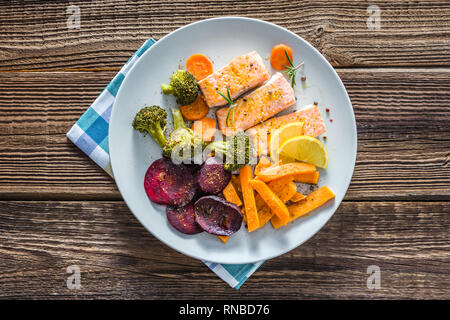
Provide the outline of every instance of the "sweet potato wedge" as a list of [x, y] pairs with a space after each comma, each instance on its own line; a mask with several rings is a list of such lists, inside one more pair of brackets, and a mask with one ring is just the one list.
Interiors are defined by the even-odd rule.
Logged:
[[[288, 201], [296, 192], [296, 186], [291, 176], [287, 176], [282, 178], [270, 181], [268, 184], [269, 188], [284, 202]], [[265, 203], [258, 193], [255, 197], [256, 206], [258, 210], [264, 207]]]
[[241, 206], [242, 204], [241, 200], [236, 191], [234, 187], [232, 182], [230, 181], [223, 191], [222, 191], [224, 196], [226, 200], [238, 206]]
[[[288, 206], [290, 216], [288, 222], [292, 221], [306, 214], [319, 207], [325, 203], [329, 200], [335, 197], [334, 193], [326, 186], [324, 186], [313, 192], [309, 195], [303, 200]], [[284, 225], [284, 221], [277, 216], [273, 216], [271, 220], [272, 225], [276, 229]]]
[[264, 156], [262, 157], [261, 157], [258, 163], [255, 167], [254, 169], [254, 173], [255, 175], [259, 175], [261, 172], [261, 170], [269, 167], [273, 164], [272, 163], [269, 158], [268, 158]]
[[250, 180], [249, 182], [252, 187], [256, 190], [261, 197], [266, 203], [268, 207], [272, 210], [282, 223], [287, 223], [289, 218], [289, 211], [283, 201], [271, 190], [267, 184], [259, 180]]
[[292, 163], [282, 164], [280, 165], [276, 164], [269, 167], [265, 169], [260, 172], [256, 179], [264, 182], [268, 182], [277, 179], [287, 176], [291, 176], [301, 174], [314, 173], [316, 170], [315, 166], [311, 164], [294, 162]]
[[245, 215], [248, 227], [249, 233], [259, 228], [259, 222], [255, 200], [254, 193], [253, 189], [250, 184], [250, 180], [252, 180], [252, 174], [250, 166], [246, 165], [240, 169], [240, 179], [242, 191], [245, 210]]
[[[285, 203], [291, 199], [297, 192], [295, 183], [293, 181], [291, 175], [283, 178], [274, 180], [268, 183], [269, 188]], [[258, 193], [255, 197], [256, 207], [257, 205], [258, 215], [261, 228], [271, 219], [274, 213], [266, 204]]]
[[311, 184], [316, 184], [318, 183], [319, 175], [320, 175], [318, 171], [310, 173], [305, 173], [294, 175], [294, 181], [297, 182]]
[[270, 207], [268, 206], [264, 203], [264, 205], [259, 211], [258, 209], [258, 214], [260, 226], [261, 229], [268, 221], [270, 221], [274, 214]]
[[228, 241], [229, 237], [230, 236], [218, 236], [219, 239], [224, 243], [226, 243]]
[[296, 192], [294, 195], [294, 196], [291, 197], [290, 201], [293, 202], [298, 202], [305, 199], [306, 197], [306, 196], [300, 193]]
[[231, 180], [231, 181], [235, 189], [238, 194], [239, 195], [243, 194], [242, 193], [240, 182], [240, 180], [239, 175], [232, 175]]

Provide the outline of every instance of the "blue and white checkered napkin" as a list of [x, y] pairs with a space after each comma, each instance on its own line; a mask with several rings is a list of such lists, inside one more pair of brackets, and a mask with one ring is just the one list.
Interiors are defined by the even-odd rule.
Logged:
[[[108, 145], [108, 133], [109, 121], [116, 95], [120, 86], [130, 69], [140, 58], [145, 51], [152, 46], [155, 42], [151, 37], [141, 47], [129, 60], [93, 103], [81, 117], [73, 126], [67, 134], [68, 138], [110, 175], [113, 176], [110, 164]], [[220, 264], [204, 261], [206, 265], [233, 288], [238, 289], [249, 278], [252, 273], [256, 271], [263, 262], [247, 264]]]

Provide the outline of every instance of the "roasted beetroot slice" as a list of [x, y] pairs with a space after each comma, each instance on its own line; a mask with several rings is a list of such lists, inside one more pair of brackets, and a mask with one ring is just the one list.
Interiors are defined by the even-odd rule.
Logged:
[[144, 187], [147, 195], [151, 201], [161, 204], [166, 204], [174, 206], [183, 206], [189, 203], [193, 198], [196, 192], [193, 175], [184, 165], [177, 165], [172, 163], [169, 159], [162, 158], [153, 162], [146, 172], [144, 183]]
[[216, 194], [222, 191], [228, 184], [231, 179], [231, 173], [225, 170], [223, 163], [213, 157], [209, 157], [204, 163], [200, 169], [197, 173], [197, 183], [199, 187], [204, 193], [211, 194]]
[[195, 210], [195, 219], [197, 223], [202, 229], [211, 234], [218, 235], [227, 236], [232, 234], [239, 230], [242, 224], [243, 216], [239, 207], [217, 196], [204, 196], [195, 202], [194, 208]]
[[195, 174], [201, 167], [201, 164], [198, 164], [192, 163], [190, 164], [185, 164], [185, 165], [191, 172], [191, 173]]
[[195, 219], [194, 203], [192, 202], [187, 205], [183, 207], [177, 207], [167, 206], [166, 211], [167, 218], [170, 224], [177, 230], [182, 233], [187, 234], [196, 234], [204, 231], [196, 222]]

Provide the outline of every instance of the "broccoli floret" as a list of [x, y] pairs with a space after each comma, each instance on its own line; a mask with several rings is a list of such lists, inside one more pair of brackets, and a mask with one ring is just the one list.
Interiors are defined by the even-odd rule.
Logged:
[[211, 148], [212, 151], [220, 153], [225, 156], [225, 162], [224, 166], [226, 171], [234, 171], [239, 169], [249, 163], [253, 163], [254, 157], [254, 150], [253, 145], [251, 139], [248, 134], [241, 131], [225, 141], [215, 141], [208, 145], [208, 148]]
[[143, 108], [136, 114], [132, 124], [133, 128], [143, 133], [147, 133], [151, 135], [154, 140], [162, 147], [166, 144], [166, 138], [164, 133], [166, 126], [167, 112], [159, 106], [153, 105], [155, 106], [145, 107]]
[[187, 71], [183, 70], [178, 70], [173, 73], [170, 79], [170, 85], [165, 84], [161, 84], [162, 92], [166, 94], [171, 94], [177, 97], [177, 103], [181, 105], [188, 105], [194, 102], [197, 97], [199, 93], [199, 88], [197, 82], [195, 78], [192, 74]]
[[191, 129], [186, 126], [183, 118], [179, 109], [172, 109], [172, 111], [174, 126], [173, 130], [170, 134], [163, 148], [163, 156], [170, 159], [176, 163], [201, 163], [203, 154], [202, 153], [206, 145], [204, 141]]

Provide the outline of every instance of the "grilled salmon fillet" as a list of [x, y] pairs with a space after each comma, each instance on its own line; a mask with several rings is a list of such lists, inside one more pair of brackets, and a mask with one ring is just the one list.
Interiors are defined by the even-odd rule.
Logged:
[[234, 122], [233, 119], [233, 112], [231, 112], [228, 121], [228, 125], [226, 122], [229, 107], [219, 109], [216, 113], [218, 123], [220, 131], [226, 135], [231, 135], [238, 131], [245, 130], [254, 126], [259, 123], [264, 121], [292, 105], [296, 102], [294, 92], [291, 86], [281, 73], [276, 73], [267, 83], [237, 101], [234, 111]]
[[207, 104], [210, 108], [224, 105], [228, 103], [222, 96], [217, 93], [218, 91], [226, 95], [228, 85], [232, 99], [234, 99], [251, 89], [257, 87], [270, 78], [270, 74], [266, 67], [262, 58], [255, 50], [245, 55], [240, 56], [234, 59], [228, 64], [199, 82], [198, 83]]
[[308, 105], [301, 110], [285, 115], [273, 118], [247, 130], [247, 133], [251, 136], [257, 155], [268, 155], [269, 151], [270, 135], [271, 130], [280, 128], [282, 126], [288, 123], [303, 121], [304, 122], [303, 133], [305, 135], [315, 137], [327, 131], [326, 128], [317, 105]]

